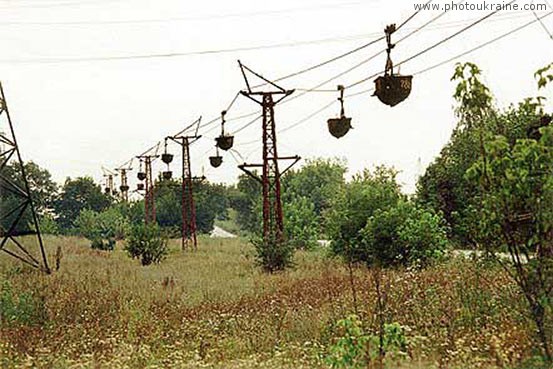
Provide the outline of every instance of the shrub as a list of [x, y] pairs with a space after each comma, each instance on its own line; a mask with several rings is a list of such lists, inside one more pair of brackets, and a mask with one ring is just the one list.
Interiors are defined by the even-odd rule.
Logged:
[[416, 263], [425, 263], [432, 259], [442, 255], [447, 245], [447, 234], [441, 217], [424, 209], [418, 208], [409, 202], [401, 201], [395, 206], [386, 210], [378, 210], [369, 219], [366, 226], [361, 232], [361, 242], [354, 247], [358, 261], [362, 261], [369, 265], [380, 265], [387, 266], [399, 264], [406, 265]]
[[40, 230], [43, 234], [54, 235], [59, 235], [60, 233], [59, 227], [58, 225], [51, 215], [46, 214], [46, 215], [41, 216], [40, 219], [39, 224]]
[[109, 251], [114, 249], [116, 240], [123, 239], [128, 232], [129, 227], [129, 223], [127, 219], [121, 212], [119, 208], [113, 207], [100, 213], [90, 210], [82, 210], [75, 223], [76, 225], [76, 233], [91, 240], [91, 248], [96, 249]]
[[0, 294], [0, 326], [9, 326], [14, 324], [31, 325], [41, 324], [46, 318], [46, 314], [44, 304], [42, 300], [34, 296], [30, 293], [22, 293], [17, 295], [13, 292], [11, 284], [5, 280], [1, 287]]
[[132, 229], [126, 243], [125, 250], [133, 259], [139, 259], [143, 266], [161, 262], [166, 256], [168, 252], [167, 241], [166, 239], [162, 237], [160, 228], [156, 225], [140, 225], [132, 228]]
[[402, 197], [399, 186], [395, 180], [396, 172], [392, 169], [380, 167], [373, 172], [366, 171], [354, 177], [352, 181], [346, 184], [332, 206], [327, 215], [328, 232], [332, 241], [331, 245], [333, 254], [342, 256], [349, 261], [362, 261], [359, 247], [362, 241], [361, 231], [365, 228], [369, 219], [377, 211], [385, 210], [396, 205]]
[[[360, 369], [369, 367], [368, 363], [379, 358], [380, 352], [380, 336], [376, 334], [370, 334], [364, 331], [359, 316], [352, 315], [337, 322], [337, 326], [340, 336], [336, 341], [329, 349], [329, 354], [326, 359], [326, 363], [332, 368], [347, 368]], [[392, 323], [390, 324], [384, 324], [382, 335], [382, 351], [384, 355], [387, 353], [394, 353], [396, 357], [405, 357], [407, 352], [408, 342], [404, 329], [399, 323]]]
[[274, 240], [263, 241], [262, 239], [258, 239], [254, 240], [251, 240], [256, 250], [256, 258], [258, 265], [262, 267], [264, 271], [271, 273], [281, 271], [292, 265], [292, 260], [294, 252], [294, 248], [290, 242], [285, 241], [277, 242]]

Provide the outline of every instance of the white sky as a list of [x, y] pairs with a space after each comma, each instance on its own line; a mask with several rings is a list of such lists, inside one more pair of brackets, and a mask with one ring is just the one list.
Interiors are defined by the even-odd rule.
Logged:
[[[55, 180], [61, 182], [67, 177], [91, 175], [100, 181], [102, 175], [101, 166], [114, 168], [203, 115], [205, 121], [215, 118], [244, 84], [236, 60], [241, 59], [245, 64], [272, 79], [294, 72], [359, 46], [380, 35], [387, 23], [399, 23], [414, 12], [413, 1], [352, 0], [282, 0], [278, 2], [205, 0], [201, 1], [149, 0], [0, 0], [0, 74], [24, 159], [34, 161], [51, 171]], [[351, 174], [378, 164], [394, 166], [401, 171], [400, 179], [406, 191], [412, 192], [417, 175], [430, 163], [447, 141], [454, 125], [451, 75], [454, 67], [452, 63], [415, 77], [410, 98], [394, 108], [386, 107], [368, 93], [346, 100], [346, 114], [352, 117], [354, 130], [338, 141], [327, 132], [326, 120], [339, 114], [338, 103], [301, 125], [278, 135], [280, 154], [313, 157], [338, 157], [347, 159]], [[536, 23], [522, 31], [460, 59], [477, 63], [484, 71], [486, 81], [503, 107], [537, 93], [532, 73], [553, 60], [553, 43], [540, 24]], [[409, 74], [440, 62], [534, 19], [531, 11], [502, 13], [401, 67], [401, 73]], [[448, 13], [430, 26], [398, 45], [392, 54], [394, 61], [399, 62], [453, 33], [467, 24], [451, 22], [474, 20], [487, 13], [477, 11], [459, 11]], [[234, 182], [240, 172], [231, 156], [225, 155], [223, 167], [211, 169], [207, 157], [213, 153], [213, 137], [220, 132], [217, 128], [192, 147], [193, 171], [197, 174], [204, 172], [211, 182]], [[49, 62], [50, 59], [85, 58], [191, 52], [319, 40], [328, 38], [344, 38], [339, 41], [240, 52], [112, 61]], [[383, 41], [360, 52], [312, 72], [281, 82], [285, 88], [306, 89], [343, 71], [385, 47]], [[316, 92], [276, 108], [276, 118], [279, 129], [289, 126], [336, 98], [336, 93]], [[237, 150], [250, 162], [261, 161], [260, 122], [237, 134]], [[347, 85], [382, 70], [386, 59], [384, 55], [322, 88], [334, 89], [338, 83]], [[242, 96], [229, 113], [228, 118], [261, 109]], [[440, 12], [422, 12], [395, 36], [396, 40]], [[227, 131], [233, 131], [248, 123], [250, 118], [227, 123]], [[345, 93], [354, 93], [374, 86], [371, 80]], [[542, 21], [553, 32], [552, 16]], [[126, 22], [135, 20], [157, 20], [149, 22]], [[255, 144], [239, 145], [257, 139]]]

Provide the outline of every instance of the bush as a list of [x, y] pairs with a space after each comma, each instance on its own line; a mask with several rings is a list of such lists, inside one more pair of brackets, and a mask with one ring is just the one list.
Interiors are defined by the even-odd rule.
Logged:
[[[336, 327], [340, 333], [340, 337], [336, 339], [335, 343], [329, 347], [329, 354], [326, 358], [326, 363], [332, 368], [358, 368], [360, 369], [370, 367], [370, 362], [378, 359], [380, 352], [380, 338], [378, 334], [370, 334], [364, 331], [362, 322], [357, 315], [352, 315], [337, 322]], [[397, 323], [384, 324], [382, 335], [382, 351], [384, 355], [391, 353], [400, 358], [407, 356], [408, 341], [403, 327]]]
[[41, 216], [39, 222], [39, 227], [42, 234], [55, 235], [59, 235], [60, 233], [59, 227], [58, 225], [51, 215], [46, 214], [46, 215]]
[[294, 248], [290, 242], [285, 241], [277, 242], [273, 240], [265, 241], [261, 239], [251, 241], [256, 249], [256, 257], [258, 265], [262, 267], [264, 271], [271, 273], [281, 271], [292, 265], [292, 260], [294, 252]]
[[90, 210], [82, 210], [75, 223], [76, 225], [76, 233], [92, 241], [90, 246], [95, 249], [110, 251], [114, 249], [116, 240], [125, 238], [129, 228], [129, 223], [127, 219], [121, 212], [119, 208], [113, 207], [100, 213]]
[[96, 238], [91, 240], [91, 248], [96, 250], [107, 251], [113, 251], [115, 248], [116, 243], [115, 239], [111, 238], [104, 239], [100, 238]]
[[126, 243], [125, 250], [133, 259], [139, 259], [143, 266], [161, 262], [166, 256], [168, 254], [167, 239], [163, 238], [159, 226], [155, 225], [140, 225], [132, 228], [132, 229]]
[[365, 227], [361, 232], [362, 236], [360, 242], [352, 247], [358, 260], [364, 262], [368, 265], [377, 265], [388, 266], [400, 264], [405, 265], [416, 263], [425, 263], [443, 254], [447, 244], [447, 234], [441, 217], [424, 209], [418, 208], [409, 202], [401, 201], [394, 207], [384, 210], [378, 210], [369, 219]]
[[29, 325], [35, 325], [43, 323], [46, 319], [46, 313], [43, 301], [29, 293], [22, 293], [17, 295], [13, 292], [11, 284], [7, 281], [4, 281], [0, 290], [0, 326], [8, 326], [16, 324]]
[[396, 205], [402, 197], [399, 186], [395, 178], [396, 174], [394, 170], [380, 167], [373, 172], [366, 171], [354, 177], [352, 181], [345, 185], [326, 216], [331, 243], [332, 251], [335, 255], [343, 256], [347, 261], [364, 261], [364, 255], [358, 255], [362, 250], [362, 231], [366, 226], [369, 219], [378, 211], [383, 211]]

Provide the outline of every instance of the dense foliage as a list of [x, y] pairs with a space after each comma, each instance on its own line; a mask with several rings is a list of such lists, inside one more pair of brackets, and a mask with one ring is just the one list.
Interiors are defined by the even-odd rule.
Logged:
[[168, 255], [167, 239], [163, 238], [159, 226], [155, 225], [139, 225], [132, 228], [125, 245], [125, 250], [129, 255], [131, 257], [139, 260], [143, 266], [161, 262]]
[[90, 240], [92, 248], [103, 250], [114, 250], [116, 240], [124, 239], [128, 233], [130, 228], [130, 222], [122, 213], [118, 207], [114, 206], [99, 213], [92, 210], [84, 209], [79, 215], [75, 222], [76, 232]]
[[[2, 168], [2, 175], [8, 182], [2, 183], [4, 189], [0, 191], [0, 210], [5, 216], [0, 219], [0, 230], [9, 228], [21, 212], [21, 219], [14, 231], [17, 233], [22, 234], [30, 232], [34, 229], [32, 214], [29, 206], [25, 209], [19, 207], [22, 203], [23, 199], [17, 194], [18, 188], [25, 190], [25, 184], [18, 163], [14, 162], [10, 162]], [[49, 208], [51, 208], [54, 201], [57, 189], [57, 185], [53, 181], [49, 172], [45, 169], [32, 162], [28, 162], [24, 164], [24, 168], [32, 195], [35, 207], [39, 216], [47, 217]]]
[[374, 172], [366, 171], [354, 177], [352, 181], [345, 185], [329, 214], [330, 233], [333, 253], [344, 257], [347, 261], [364, 263], [368, 265], [380, 265], [387, 266], [425, 262], [442, 254], [447, 244], [446, 232], [441, 217], [430, 211], [415, 205], [400, 193], [400, 188], [396, 181], [396, 171], [379, 166]]
[[97, 184], [89, 177], [82, 177], [74, 179], [67, 178], [62, 188], [59, 196], [54, 203], [54, 210], [57, 216], [57, 221], [60, 227], [64, 230], [70, 230], [75, 226], [75, 222], [82, 210], [91, 210], [97, 212], [102, 211], [109, 207], [112, 200], [109, 196], [103, 193], [101, 187]]
[[[444, 213], [451, 227], [451, 236], [463, 245], [470, 244], [481, 249], [496, 260], [514, 280], [525, 297], [540, 340], [542, 351], [548, 361], [552, 361], [551, 339], [553, 330], [553, 221], [553, 136], [552, 117], [544, 112], [544, 97], [529, 98], [503, 111], [496, 108], [489, 90], [480, 80], [482, 72], [473, 64], [458, 64], [453, 79], [459, 83], [454, 96], [458, 103], [457, 112], [459, 122], [450, 142], [431, 166], [419, 183], [419, 201]], [[553, 64], [537, 71], [538, 88], [545, 88], [553, 79]], [[506, 252], [509, 258], [505, 261], [497, 252]]]
[[[229, 204], [225, 186], [204, 181], [193, 183], [197, 227], [199, 232], [204, 233], [209, 233], [213, 228], [215, 219], [226, 217]], [[182, 221], [181, 201], [182, 195], [182, 186], [180, 181], [172, 180], [162, 180], [157, 183], [155, 189], [155, 194], [156, 216], [158, 224], [164, 229], [173, 230], [174, 235], [179, 234]]]

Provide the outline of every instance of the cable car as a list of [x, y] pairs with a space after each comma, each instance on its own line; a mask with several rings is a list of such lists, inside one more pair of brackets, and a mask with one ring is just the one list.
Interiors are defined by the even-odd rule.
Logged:
[[216, 144], [215, 149], [216, 147], [216, 154], [215, 156], [211, 156], [209, 157], [210, 165], [215, 168], [216, 168], [220, 167], [223, 161], [222, 155], [221, 157], [219, 153], [219, 148]]
[[405, 100], [410, 94], [412, 87], [412, 80], [413, 76], [407, 75], [394, 74], [393, 65], [391, 58], [391, 51], [396, 45], [391, 43], [391, 36], [396, 30], [395, 23], [386, 27], [385, 32], [388, 46], [387, 51], [387, 59], [385, 73], [383, 76], [379, 76], [375, 81], [375, 94], [381, 102], [391, 107], [395, 106]]
[[336, 138], [340, 138], [347, 134], [352, 127], [351, 124], [351, 118], [345, 117], [344, 104], [344, 88], [342, 85], [338, 85], [338, 91], [340, 92], [340, 96], [338, 99], [341, 105], [340, 118], [331, 118], [327, 120], [328, 128], [329, 132]]
[[221, 126], [222, 130], [221, 131], [221, 135], [215, 139], [217, 147], [221, 149], [226, 151], [230, 150], [233, 146], [234, 140], [234, 136], [232, 135], [225, 134], [225, 130], [224, 128], [225, 122], [226, 124], [225, 118], [227, 111], [223, 111], [221, 114], [222, 118]]

